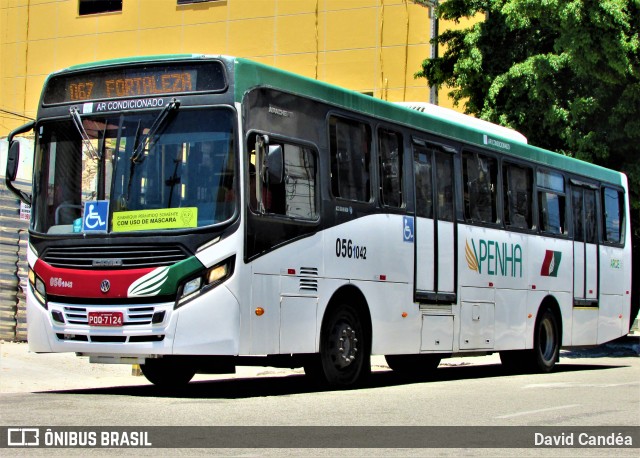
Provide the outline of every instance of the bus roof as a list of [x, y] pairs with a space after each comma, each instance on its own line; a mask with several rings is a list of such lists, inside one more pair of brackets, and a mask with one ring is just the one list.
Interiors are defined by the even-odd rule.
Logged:
[[470, 144], [476, 145], [516, 157], [520, 157], [544, 165], [617, 185], [624, 185], [621, 173], [527, 144], [525, 137], [515, 131], [507, 132], [506, 128], [480, 120], [471, 123], [465, 115], [447, 113], [443, 110], [424, 109], [424, 103], [410, 103], [400, 104], [388, 102], [350, 90], [246, 59], [220, 55], [192, 54], [168, 54], [164, 55], [140, 56], [108, 60], [72, 66], [54, 73], [50, 76], [66, 72], [95, 69], [106, 67], [151, 62], [217, 59], [235, 65], [235, 100], [240, 103], [246, 91], [258, 86], [265, 86], [308, 97], [340, 107], [357, 111], [381, 119], [409, 126], [447, 138]]
[[235, 98], [239, 103], [247, 90], [259, 86], [265, 86], [300, 95], [306, 96], [344, 108], [354, 110], [377, 118], [410, 126], [450, 139], [458, 140], [468, 144], [478, 145], [504, 154], [529, 160], [538, 164], [574, 173], [586, 177], [622, 186], [624, 181], [621, 173], [567, 156], [527, 144], [525, 138], [519, 140], [517, 132], [506, 136], [502, 126], [492, 125], [499, 128], [488, 128], [480, 123], [469, 123], [455, 115], [446, 115], [441, 112], [436, 114], [389, 102], [356, 92], [242, 58], [236, 58]]

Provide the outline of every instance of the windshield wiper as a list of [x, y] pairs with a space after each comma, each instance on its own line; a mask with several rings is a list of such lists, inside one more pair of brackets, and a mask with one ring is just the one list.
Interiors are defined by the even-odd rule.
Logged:
[[153, 145], [155, 136], [161, 128], [165, 125], [170, 113], [178, 109], [180, 105], [180, 102], [174, 98], [158, 115], [154, 121], [145, 137], [142, 141], [138, 142], [140, 131], [136, 131], [136, 138], [134, 142], [135, 148], [131, 158], [132, 163], [136, 163], [140, 157], [143, 151], [151, 149]]
[[97, 152], [94, 147], [84, 127], [79, 113], [77, 107], [71, 107], [69, 111], [70, 111], [70, 116], [73, 123], [80, 135], [82, 140], [83, 145], [89, 153], [91, 159], [99, 161], [101, 157]]
[[169, 114], [179, 108], [180, 102], [174, 98], [158, 115], [150, 127], [148, 132], [143, 140], [139, 140], [142, 130], [142, 124], [138, 121], [133, 144], [133, 151], [131, 157], [131, 166], [129, 170], [129, 177], [127, 181], [127, 193], [122, 195], [120, 204], [123, 209], [127, 209], [127, 204], [131, 194], [131, 188], [136, 167], [140, 161], [140, 157], [146, 149], [148, 152], [153, 146], [155, 136], [165, 125], [169, 117]]

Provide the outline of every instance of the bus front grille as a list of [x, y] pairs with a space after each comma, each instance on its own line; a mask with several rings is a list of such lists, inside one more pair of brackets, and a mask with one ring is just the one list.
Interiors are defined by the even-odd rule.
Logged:
[[178, 245], [120, 245], [116, 246], [81, 246], [49, 248], [44, 254], [43, 260], [51, 266], [61, 268], [88, 269], [127, 269], [166, 266], [172, 265], [187, 258], [188, 254]]

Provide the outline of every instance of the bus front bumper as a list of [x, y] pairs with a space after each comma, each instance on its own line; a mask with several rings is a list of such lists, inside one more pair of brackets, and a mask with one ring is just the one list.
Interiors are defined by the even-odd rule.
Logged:
[[[30, 287], [27, 292], [27, 316], [29, 349], [37, 353], [60, 352], [74, 352], [88, 356], [96, 355], [96, 362], [132, 362], [134, 357], [139, 359], [161, 355], [237, 355], [239, 347], [240, 311], [238, 301], [225, 286], [221, 285], [208, 293], [195, 298], [174, 310], [175, 302], [145, 304], [101, 305], [90, 304], [84, 305], [48, 302], [46, 310], [35, 297]], [[89, 313], [108, 312], [107, 315], [123, 315], [123, 324], [116, 326], [99, 326], [89, 325]]]

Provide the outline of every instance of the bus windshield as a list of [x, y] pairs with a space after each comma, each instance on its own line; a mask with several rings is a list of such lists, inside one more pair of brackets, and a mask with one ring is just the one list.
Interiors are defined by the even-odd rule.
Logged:
[[236, 208], [233, 111], [224, 108], [191, 110], [174, 108], [170, 110], [139, 113], [111, 113], [80, 116], [72, 111], [68, 119], [41, 122], [37, 128], [32, 219], [32, 230], [41, 233], [56, 234], [88, 232], [100, 221], [102, 232], [122, 232], [197, 228], [225, 222], [233, 216]]

